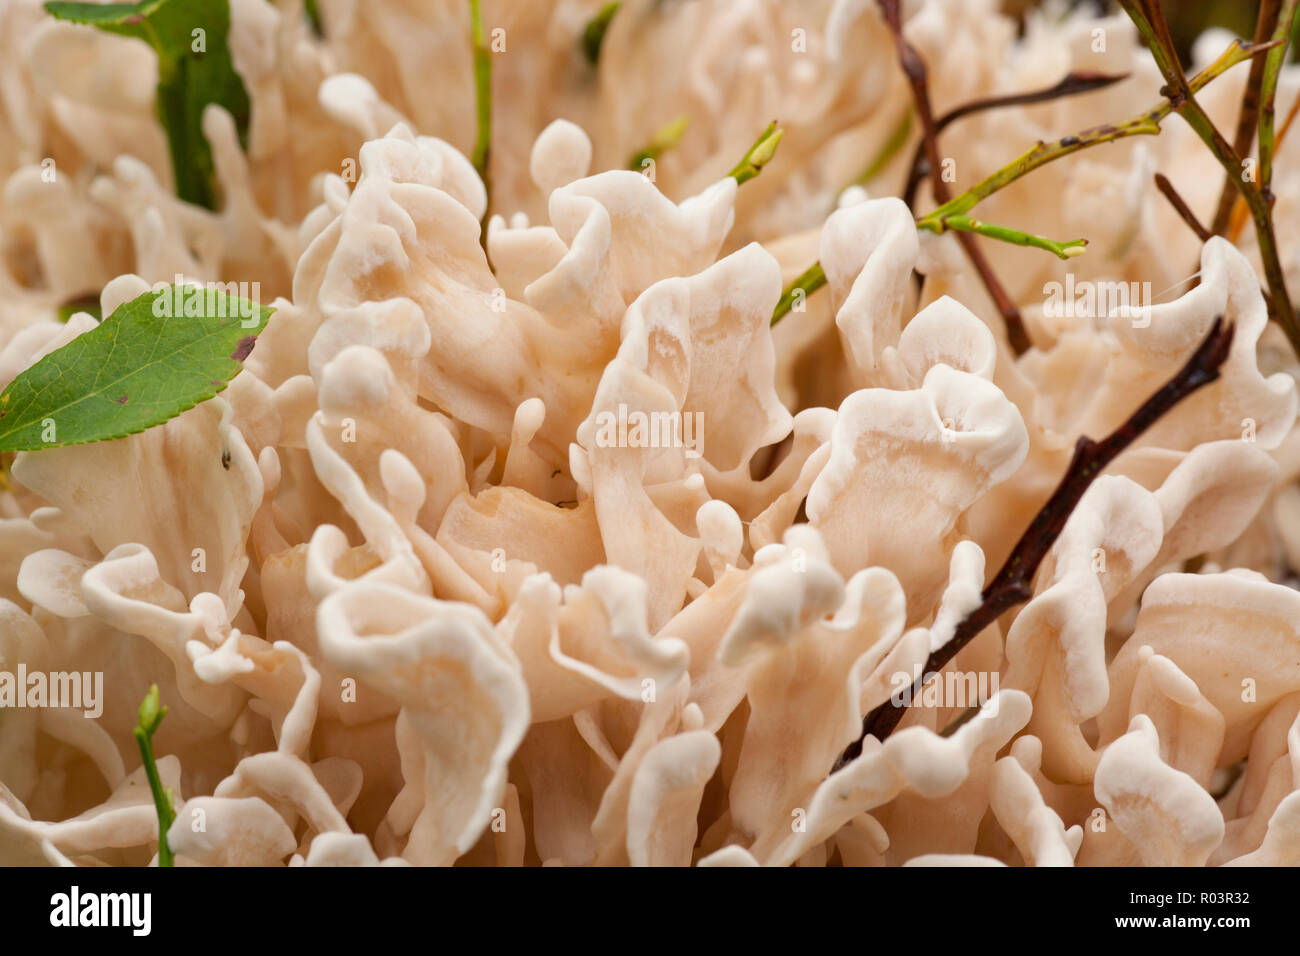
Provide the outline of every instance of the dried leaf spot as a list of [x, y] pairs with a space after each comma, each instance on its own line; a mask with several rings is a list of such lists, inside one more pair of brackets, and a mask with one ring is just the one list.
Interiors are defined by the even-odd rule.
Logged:
[[256, 341], [256, 336], [246, 336], [239, 341], [235, 349], [231, 354], [231, 359], [238, 362], [244, 361], [251, 352]]

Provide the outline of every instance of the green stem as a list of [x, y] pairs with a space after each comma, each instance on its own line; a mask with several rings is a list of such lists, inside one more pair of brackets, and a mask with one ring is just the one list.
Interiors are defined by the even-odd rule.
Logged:
[[474, 73], [476, 97], [477, 135], [472, 155], [472, 164], [486, 184], [491, 136], [491, 51], [487, 44], [482, 18], [480, 0], [469, 0], [471, 16]]
[[918, 222], [918, 228], [923, 228], [938, 234], [948, 229], [980, 234], [1010, 244], [1038, 248], [1051, 252], [1061, 259], [1068, 259], [1082, 254], [1087, 244], [1086, 239], [1059, 242], [1011, 228], [994, 225], [962, 214], [935, 221]]
[[[1013, 161], [916, 221], [918, 228], [942, 233], [944, 221], [970, 212], [978, 203], [1010, 185], [1030, 172], [1056, 160], [1088, 148], [1138, 135], [1158, 135], [1161, 124], [1174, 110], [1174, 104], [1167, 98], [1156, 105], [1117, 125], [1104, 124], [1048, 143], [1040, 143]], [[1249, 46], [1234, 41], [1216, 60], [1187, 82], [1189, 92], [1197, 92], [1233, 67], [1272, 47], [1272, 44]], [[821, 275], [821, 279], [805, 287], [805, 294], [809, 294], [826, 283], [818, 263], [815, 264], [784, 292], [773, 316], [773, 324], [790, 311], [793, 293], [808, 276]]]
[[863, 172], [849, 186], [865, 186], [878, 176], [906, 144], [911, 134], [914, 123], [914, 117], [912, 109], [907, 109], [892, 130], [882, 147]]
[[764, 166], [772, 159], [783, 135], [783, 131], [774, 120], [762, 133], [737, 165], [727, 174], [736, 180], [737, 184], [741, 185], [759, 175]]
[[[1104, 124], [1048, 143], [1040, 143], [1018, 158], [925, 216], [923, 220], [940, 219], [967, 213], [980, 202], [1031, 172], [1056, 160], [1088, 148], [1138, 135], [1159, 135], [1162, 121], [1174, 111], [1173, 103], [1168, 98], [1119, 125]], [[1239, 41], [1233, 41], [1224, 53], [1188, 83], [1193, 92], [1198, 91], [1232, 67], [1250, 58], [1258, 49], [1244, 47]]]
[[304, 0], [304, 10], [316, 37], [323, 38], [324, 34], [321, 16], [319, 10], [317, 0]]
[[[941, 221], [917, 223], [918, 228], [941, 234], [948, 229], [975, 233], [1016, 245], [1039, 248], [1049, 251], [1063, 259], [1073, 258], [1083, 252], [1088, 240], [1084, 239], [1059, 242], [1010, 228], [993, 225], [965, 216], [953, 216]], [[792, 282], [784, 291], [773, 313], [770, 324], [774, 326], [800, 302], [827, 283], [827, 279], [820, 262], [816, 262]]]
[[588, 62], [594, 66], [598, 62], [604, 38], [610, 23], [622, 4], [616, 0], [603, 6], [592, 20], [588, 22], [583, 32], [582, 39], [582, 46]]
[[[1235, 150], [1240, 154], [1247, 154], [1256, 135], [1259, 121], [1260, 95], [1265, 58], [1258, 57], [1252, 60], [1241, 102], [1233, 143]], [[1224, 179], [1214, 217], [1209, 227], [1210, 235], [1226, 235], [1233, 218], [1233, 213], [1238, 197], [1232, 181], [1233, 176], [1229, 173]], [[1266, 44], [1275, 31], [1281, 6], [1281, 0], [1261, 0], [1253, 37], [1254, 44]]]
[[167, 833], [175, 818], [170, 791], [163, 789], [152, 748], [152, 738], [167, 711], [166, 706], [160, 707], [157, 685], [153, 685], [140, 707], [138, 716], [139, 724], [133, 730], [141, 755], [159, 821], [159, 843], [158, 858], [160, 867], [174, 867], [174, 858], [168, 842]]
[[1259, 152], [1259, 187], [1271, 204], [1272, 167], [1275, 149], [1275, 102], [1278, 80], [1285, 57], [1300, 0], [1285, 0], [1272, 39], [1278, 44], [1269, 51], [1265, 60], [1260, 93], [1261, 108], [1258, 130]]
[[646, 161], [656, 161], [664, 152], [678, 145], [691, 120], [683, 114], [667, 124], [655, 133], [649, 144], [629, 158], [628, 168], [639, 172], [643, 170]]
[[798, 277], [784, 292], [773, 313], [770, 323], [773, 327], [787, 314], [791, 312], [797, 302], [801, 302], [818, 289], [826, 284], [827, 279], [820, 262], [814, 262], [812, 266]]

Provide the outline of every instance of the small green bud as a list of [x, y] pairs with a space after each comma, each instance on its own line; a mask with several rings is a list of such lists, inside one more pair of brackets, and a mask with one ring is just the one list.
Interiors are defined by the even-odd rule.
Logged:
[[138, 720], [139, 726], [147, 735], [152, 736], [161, 722], [167, 711], [166, 706], [160, 706], [160, 701], [158, 687], [154, 684], [140, 705], [138, 713]]

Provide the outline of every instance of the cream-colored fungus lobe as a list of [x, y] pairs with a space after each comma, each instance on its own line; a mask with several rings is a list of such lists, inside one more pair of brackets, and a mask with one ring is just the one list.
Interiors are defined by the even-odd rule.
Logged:
[[[1035, 346], [1017, 356], [1000, 313], [952, 237], [918, 232], [913, 216], [934, 206], [928, 182], [912, 208], [895, 196], [918, 134], [872, 178], [848, 190], [911, 104], [887, 25], [867, 0], [624, 2], [591, 66], [576, 42], [599, 0], [483, 0], [484, 22], [500, 34], [487, 177], [469, 159], [476, 135], [468, 5], [450, 0], [318, 0], [323, 36], [312, 32], [299, 1], [231, 0], [230, 55], [253, 104], [246, 149], [228, 112], [211, 104], [202, 117], [221, 201], [214, 212], [179, 200], [154, 102], [158, 60], [143, 43], [47, 17], [35, 0], [0, 0], [0, 385], [97, 326], [81, 301], [98, 300], [104, 316], [158, 282], [256, 282], [275, 315], [228, 391], [161, 426], [113, 441], [17, 454], [0, 489], [0, 671], [102, 673], [102, 715], [60, 706], [0, 709], [0, 865], [147, 865], [157, 861], [158, 822], [131, 728], [151, 684], [170, 709], [153, 742], [178, 814], [167, 835], [178, 865], [414, 865], [852, 866], [1293, 865], [1300, 861], [1300, 469], [1295, 358], [1268, 317], [1254, 237], [1195, 239], [1149, 184], [1157, 168], [1206, 216], [1223, 178], [1182, 124], [1045, 167], [982, 203], [978, 214], [1046, 236], [1087, 236], [1088, 254], [1063, 264], [1044, 252], [983, 242]], [[1025, 148], [1156, 103], [1161, 80], [1127, 19], [1052, 8], [1030, 14], [1022, 36], [991, 0], [906, 2], [904, 34], [926, 59], [935, 108], [1048, 86], [1069, 70], [1130, 74], [1091, 95], [975, 113], [943, 135], [959, 192]], [[1079, 436], [1104, 437], [1179, 369], [1220, 315], [1236, 328], [1221, 377], [1156, 421], [1082, 496], [1020, 604], [991, 623], [911, 701], [930, 654], [945, 647], [1064, 472]], [[1299, 178], [1284, 149], [1273, 182], [1283, 270], [1300, 278]], [[1052, 309], [1049, 286], [1149, 282], [1149, 300]], [[906, 693], [911, 705], [896, 731], [836, 767], [869, 711]], [[726, 173], [774, 116], [785, 131], [777, 156], [743, 187]], [[1201, 94], [1216, 122], [1230, 121], [1249, 68], [1240, 64]], [[817, 259], [827, 286], [771, 326], [781, 291]], [[680, 142], [639, 172], [628, 160], [678, 117], [690, 118]], [[1300, 72], [1283, 69], [1278, 112], [1296, 97]], [[1204, 40], [1194, 52], [1201, 67], [1223, 48]]]

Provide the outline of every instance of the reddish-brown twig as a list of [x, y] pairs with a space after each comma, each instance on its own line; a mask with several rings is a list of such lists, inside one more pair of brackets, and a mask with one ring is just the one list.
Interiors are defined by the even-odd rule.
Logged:
[[[1069, 465], [1059, 485], [1030, 524], [991, 583], [983, 590], [981, 604], [958, 624], [951, 639], [930, 654], [906, 701], [919, 699], [926, 677], [939, 672], [949, 661], [1004, 612], [1032, 597], [1033, 579], [1041, 563], [1092, 481], [1125, 449], [1183, 398], [1217, 379], [1230, 350], [1234, 328], [1219, 316], [1186, 364], [1111, 434], [1098, 443], [1083, 435], [1078, 439]], [[907, 704], [897, 705], [892, 697], [865, 715], [860, 738], [841, 754], [831, 772], [837, 770], [861, 754], [863, 742], [869, 734], [882, 741], [894, 730], [905, 714]]]
[[1156, 173], [1154, 177], [1156, 186], [1183, 220], [1202, 242], [1207, 241], [1213, 234], [1203, 226], [1167, 177], [1160, 173]]
[[[938, 147], [936, 126], [929, 95], [926, 65], [917, 51], [903, 36], [899, 0], [878, 0], [881, 11], [893, 37], [900, 65], [910, 85], [921, 129], [935, 201], [943, 203], [951, 199], [951, 192], [943, 179]], [[1017, 355], [1023, 354], [1031, 346], [1019, 310], [994, 273], [990, 264], [979, 247], [975, 235], [958, 231], [957, 237], [994, 303], [1003, 317], [1010, 345]]]

